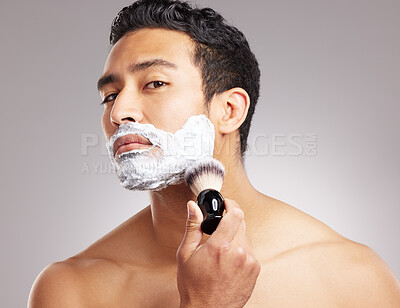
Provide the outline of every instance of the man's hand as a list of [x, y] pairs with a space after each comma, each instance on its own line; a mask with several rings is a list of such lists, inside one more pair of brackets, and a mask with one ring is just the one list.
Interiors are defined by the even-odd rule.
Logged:
[[177, 282], [181, 300], [181, 307], [243, 307], [249, 299], [254, 287], [261, 268], [259, 263], [246, 245], [245, 223], [243, 212], [234, 200], [225, 199], [226, 212], [215, 231], [204, 244], [200, 245], [203, 234], [200, 227], [203, 217], [200, 209], [194, 201], [188, 201], [188, 217], [185, 236], [177, 252]]

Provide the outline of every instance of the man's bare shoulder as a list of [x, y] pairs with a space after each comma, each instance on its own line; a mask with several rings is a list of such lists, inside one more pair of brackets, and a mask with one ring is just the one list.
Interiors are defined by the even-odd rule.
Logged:
[[77, 292], [80, 286], [79, 281], [73, 271], [65, 265], [57, 262], [49, 265], [43, 269], [34, 282], [29, 296], [28, 303], [28, 308], [45, 307], [43, 308], [52, 307], [83, 307], [84, 304], [79, 297]]
[[129, 280], [127, 273], [120, 266], [109, 260], [78, 257], [72, 257], [65, 260], [53, 263], [44, 268], [34, 282], [29, 298], [29, 303], [28, 307], [34, 308], [35, 307], [86, 307], [94, 305], [98, 307], [111, 307], [120, 296], [124, 286]]
[[[139, 234], [135, 232], [142, 230], [141, 226], [147, 223], [142, 221], [147, 217], [148, 208], [145, 208], [108, 233], [81, 252], [65, 260], [53, 263], [44, 268], [37, 277], [32, 287], [29, 298], [29, 307], [78, 307], [87, 307], [91, 305], [98, 307], [111, 307], [122, 298], [128, 298], [122, 293], [132, 280], [132, 275], [135, 271], [135, 265], [140, 266], [140, 257], [134, 248], [136, 243], [140, 246], [140, 237], [136, 236], [137, 241], [127, 237], [128, 234]], [[139, 260], [136, 265], [135, 260]]]
[[[271, 236], [265, 236], [269, 241], [267, 245], [272, 252], [262, 260], [262, 271], [258, 282], [274, 294], [283, 294], [287, 291], [290, 296], [285, 296], [287, 304], [299, 307], [319, 306], [323, 303], [330, 307], [398, 307], [400, 302], [400, 290], [397, 280], [383, 260], [368, 246], [352, 241], [342, 236], [320, 221], [288, 205], [275, 200], [275, 210], [269, 211], [270, 219], [266, 219], [271, 225], [265, 225], [266, 230], [270, 232]], [[282, 303], [282, 296], [270, 298], [271, 302], [276, 299], [276, 304]], [[287, 302], [291, 298], [293, 299], [293, 303]]]
[[400, 287], [398, 281], [385, 262], [370, 247], [347, 239], [340, 240], [342, 241], [321, 243], [303, 247], [297, 253], [293, 252], [293, 257], [308, 269], [307, 273], [313, 282], [319, 285], [324, 292], [329, 295], [327, 298], [335, 299], [335, 302], [341, 307], [400, 307]]
[[91, 292], [85, 285], [87, 277], [83, 276], [79, 266], [68, 260], [57, 262], [50, 264], [43, 269], [37, 277], [34, 282], [29, 296], [28, 305], [29, 308], [42, 307], [44, 308], [49, 307], [85, 307], [87, 303], [86, 299], [91, 297]]
[[337, 295], [341, 297], [341, 307], [400, 307], [400, 285], [396, 278], [388, 266], [378, 254], [374, 250], [367, 246], [350, 240], [345, 240], [330, 247], [321, 248], [317, 248], [311, 253], [316, 259], [319, 255], [320, 262], [316, 261], [321, 279], [332, 284], [332, 288]]

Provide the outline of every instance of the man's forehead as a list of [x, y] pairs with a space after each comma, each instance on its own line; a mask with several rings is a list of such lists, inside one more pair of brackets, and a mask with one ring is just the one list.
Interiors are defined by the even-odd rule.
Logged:
[[186, 34], [180, 31], [161, 29], [148, 29], [146, 28], [125, 34], [112, 48], [105, 64], [104, 71], [110, 66], [117, 62], [126, 61], [133, 63], [136, 62], [143, 62], [149, 59], [161, 58], [174, 63], [190, 59], [192, 48], [194, 48], [193, 40]]

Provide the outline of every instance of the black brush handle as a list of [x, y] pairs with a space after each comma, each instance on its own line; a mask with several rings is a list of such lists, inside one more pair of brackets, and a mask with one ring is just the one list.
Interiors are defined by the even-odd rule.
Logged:
[[197, 202], [205, 218], [202, 223], [201, 226], [202, 231], [210, 236], [214, 232], [222, 218], [222, 215], [225, 208], [224, 200], [221, 194], [217, 190], [211, 189], [208, 189], [201, 191], [197, 198]]

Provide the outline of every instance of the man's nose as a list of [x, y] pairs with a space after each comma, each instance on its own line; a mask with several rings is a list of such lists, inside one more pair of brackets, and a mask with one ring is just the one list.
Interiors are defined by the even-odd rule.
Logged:
[[113, 126], [117, 127], [122, 124], [132, 122], [141, 122], [143, 118], [143, 115], [141, 111], [140, 101], [137, 96], [133, 93], [128, 91], [121, 91], [116, 98], [113, 105], [110, 115], [110, 120]]

